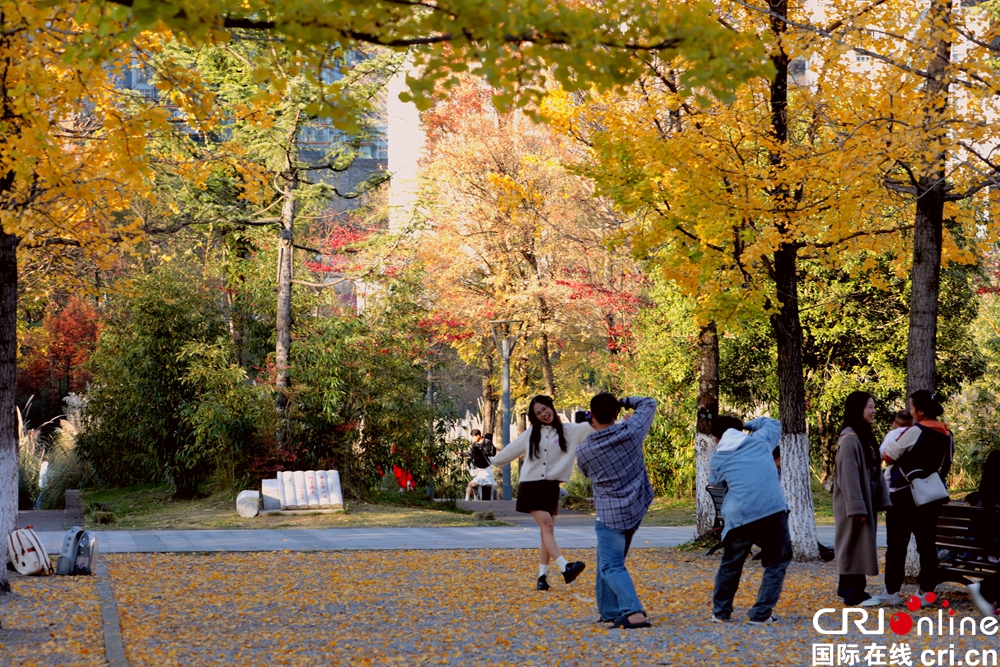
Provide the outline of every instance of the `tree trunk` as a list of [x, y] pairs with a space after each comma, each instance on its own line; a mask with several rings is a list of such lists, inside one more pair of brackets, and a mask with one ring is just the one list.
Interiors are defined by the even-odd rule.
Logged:
[[[803, 371], [803, 340], [797, 292], [797, 246], [783, 242], [774, 253], [773, 275], [779, 310], [770, 317], [778, 349], [779, 402], [782, 431], [781, 441], [782, 484], [789, 507], [789, 530], [795, 558], [801, 561], [818, 560], [814, 507], [812, 498], [809, 449], [805, 415], [805, 387]], [[776, 72], [770, 86], [770, 105], [772, 133], [776, 143], [785, 144], [788, 140], [788, 81], [789, 58], [780, 41], [787, 31], [788, 0], [768, 0], [772, 16], [769, 29], [777, 39], [770, 56]], [[775, 187], [772, 192], [774, 199], [791, 202], [797, 195], [786, 187]], [[783, 168], [781, 152], [774, 151], [769, 159], [777, 172]], [[785, 232], [778, 220], [778, 230]]]
[[[18, 450], [17, 423], [15, 411], [15, 376], [17, 343], [16, 322], [17, 300], [17, 266], [16, 257], [17, 237], [0, 229], [0, 538], [4, 538], [15, 528], [18, 506]], [[11, 591], [6, 567], [0, 567], [0, 595]], [[0, 548], [6, 549], [1, 543]]]
[[940, 180], [935, 184], [928, 183], [931, 179], [925, 177], [920, 179], [920, 184], [931, 186], [926, 190], [922, 190], [917, 202], [915, 219], [907, 359], [907, 395], [918, 390], [933, 390], [935, 384], [936, 336], [942, 238], [944, 182]]
[[929, 77], [925, 84], [924, 95], [925, 116], [924, 123], [928, 138], [925, 154], [935, 156], [929, 164], [917, 172], [921, 175], [917, 178], [908, 345], [907, 354], [907, 394], [920, 390], [933, 390], [935, 385], [936, 335], [945, 195], [947, 190], [946, 171], [947, 153], [942, 145], [947, 138], [942, 116], [947, 107], [949, 99], [948, 83], [945, 77], [950, 58], [951, 46], [946, 29], [951, 25], [951, 0], [932, 0], [928, 9], [927, 22], [937, 27], [932, 48], [934, 55], [928, 67]]
[[492, 355], [488, 354], [484, 356], [486, 368], [482, 380], [482, 411], [483, 433], [496, 433], [496, 421], [495, 416], [499, 403], [499, 399], [493, 387], [492, 382], [494, 367]]
[[545, 390], [547, 395], [555, 399], [556, 388], [553, 370], [550, 356], [547, 333], [543, 332], [540, 336], [539, 341], [539, 352], [542, 371], [545, 384]]
[[778, 357], [779, 401], [782, 435], [780, 442], [782, 466], [782, 484], [790, 510], [789, 528], [792, 545], [796, 560], [804, 561], [818, 559], [815, 517], [811, 486], [810, 457], [805, 415], [805, 389], [803, 371], [803, 340], [797, 291], [797, 248], [782, 245], [774, 256], [774, 273], [777, 296], [780, 302], [779, 310], [770, 317], [777, 344]]
[[279, 416], [279, 424], [277, 439], [279, 443], [284, 441], [284, 426], [287, 403], [287, 390], [290, 386], [289, 377], [289, 359], [291, 340], [292, 312], [292, 288], [294, 249], [295, 192], [298, 184], [298, 174], [293, 170], [284, 175], [285, 191], [281, 217], [278, 252], [276, 335], [275, 363], [276, 369], [276, 384], [278, 392], [276, 399]]
[[715, 514], [714, 502], [706, 490], [709, 474], [709, 463], [717, 444], [711, 432], [711, 420], [718, 415], [718, 396], [719, 348], [716, 324], [712, 322], [701, 328], [699, 340], [699, 354], [700, 360], [697, 423], [695, 442], [696, 485], [695, 492], [696, 497], [697, 537], [703, 538], [709, 535], [713, 526]]

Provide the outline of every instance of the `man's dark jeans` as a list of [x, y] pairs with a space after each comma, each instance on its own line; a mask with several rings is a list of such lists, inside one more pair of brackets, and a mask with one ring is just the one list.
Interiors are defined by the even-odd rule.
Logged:
[[986, 600], [995, 606], [1000, 604], [1000, 573], [994, 573], [982, 579], [980, 583], [981, 584], [980, 593]]
[[899, 592], [904, 581], [906, 556], [911, 534], [915, 537], [920, 563], [918, 581], [921, 591], [931, 592], [939, 582], [938, 560], [935, 539], [937, 522], [941, 509], [941, 502], [936, 502], [920, 506], [915, 506], [910, 489], [902, 489], [891, 493], [892, 506], [886, 511], [886, 532], [887, 546], [885, 570], [885, 588], [890, 594]]
[[724, 553], [716, 576], [713, 600], [713, 613], [717, 618], [729, 619], [733, 611], [733, 600], [738, 589], [744, 563], [754, 544], [758, 544], [762, 547], [761, 562], [764, 568], [764, 575], [755, 604], [748, 612], [751, 621], [763, 621], [768, 619], [780, 596], [787, 567], [793, 557], [787, 522], [787, 513], [782, 511], [732, 529], [727, 534], [723, 543]]

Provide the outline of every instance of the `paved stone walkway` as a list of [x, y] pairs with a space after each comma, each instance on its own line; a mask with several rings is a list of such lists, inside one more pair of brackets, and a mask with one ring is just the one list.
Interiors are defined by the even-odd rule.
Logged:
[[[171, 552], [216, 552], [382, 550], [528, 549], [537, 548], [539, 539], [537, 529], [532, 527], [445, 527], [441, 528], [342, 528], [320, 529], [228, 530], [97, 531], [99, 550], [104, 553]], [[633, 541], [634, 548], [674, 547], [689, 541], [693, 535], [693, 526], [675, 527], [641, 527]], [[557, 522], [556, 535], [561, 547], [569, 549], [595, 549], [596, 541], [593, 526], [560, 526]], [[41, 531], [39, 535], [45, 547], [54, 553], [58, 552], [63, 533]], [[818, 538], [825, 544], [833, 546], [834, 526], [817, 527]], [[885, 546], [884, 528], [879, 527], [878, 546]]]
[[[500, 500], [488, 501], [480, 501], [474, 500], [470, 501], [458, 500], [457, 505], [462, 509], [477, 512], [493, 512], [495, 519], [521, 527], [537, 527], [536, 523], [530, 514], [518, 513], [515, 508], [516, 504], [515, 500], [507, 501]], [[557, 526], [585, 526], [593, 529], [594, 517], [588, 514], [560, 508], [556, 521]]]
[[37, 533], [65, 530], [74, 525], [82, 525], [83, 519], [79, 517], [68, 517], [64, 510], [28, 510], [26, 511], [18, 511], [16, 521], [17, 527], [22, 528], [30, 524]]

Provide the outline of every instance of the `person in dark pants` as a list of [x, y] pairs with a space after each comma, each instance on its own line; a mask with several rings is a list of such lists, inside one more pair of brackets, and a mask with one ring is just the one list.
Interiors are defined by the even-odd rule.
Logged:
[[924, 477], [936, 471], [944, 482], [950, 470], [954, 451], [954, 440], [948, 427], [938, 419], [944, 412], [937, 395], [925, 390], [913, 392], [909, 400], [909, 407], [916, 424], [883, 449], [883, 459], [892, 465], [889, 484], [892, 507], [886, 512], [886, 533], [887, 545], [885, 575], [885, 589], [879, 597], [884, 603], [897, 604], [901, 599], [899, 594], [905, 575], [905, 561], [911, 533], [915, 538], [920, 559], [919, 587], [917, 594], [922, 606], [934, 604], [928, 597], [939, 582], [938, 560], [935, 542], [935, 532], [942, 502], [938, 501], [919, 506], [914, 503], [908, 476]]
[[[601, 622], [614, 622], [614, 627], [627, 629], [650, 627], [625, 564], [631, 541], [654, 497], [644, 461], [643, 445], [656, 413], [656, 402], [653, 398], [635, 397], [619, 399], [608, 393], [600, 393], [591, 399], [591, 424], [596, 432], [588, 436], [576, 453], [579, 470], [592, 481], [596, 514], [597, 554], [596, 599]], [[616, 423], [619, 412], [622, 408], [634, 410], [630, 418]]]
[[966, 587], [969, 593], [970, 598], [978, 610], [985, 616], [994, 616], [998, 614], [998, 605], [1000, 605], [1000, 572], [989, 575], [979, 582], [970, 584]]
[[768, 625], [779, 621], [773, 611], [782, 591], [785, 573], [793, 555], [787, 521], [788, 508], [773, 460], [772, 453], [781, 436], [780, 422], [762, 416], [745, 424], [736, 417], [719, 416], [712, 420], [712, 434], [719, 444], [710, 462], [709, 484], [727, 489], [721, 511], [725, 524], [722, 539], [724, 552], [715, 580], [711, 621], [722, 622], [731, 620], [733, 601], [738, 588], [744, 563], [755, 543], [761, 546], [764, 574], [755, 604], [748, 612], [750, 624]]
[[[988, 514], [983, 526], [983, 537], [992, 541], [995, 549], [1000, 535], [1000, 490], [1000, 451], [993, 451], [988, 456], [984, 464], [979, 489], [981, 505]], [[1000, 604], [1000, 572], [986, 577], [978, 582], [967, 585], [970, 598], [979, 611], [985, 616], [997, 615]], [[996, 553], [991, 553], [991, 561], [995, 562]]]

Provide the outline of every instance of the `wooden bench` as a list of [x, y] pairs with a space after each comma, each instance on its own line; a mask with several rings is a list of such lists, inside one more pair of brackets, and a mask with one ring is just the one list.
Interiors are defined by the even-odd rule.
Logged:
[[[721, 538], [725, 523], [721, 513], [722, 506], [726, 491], [721, 487], [709, 486], [705, 488], [712, 498], [715, 511], [715, 518], [710, 535], [717, 541], [709, 550], [706, 555], [711, 555], [716, 551], [723, 547]], [[831, 562], [834, 558], [834, 550], [818, 542], [818, 547], [820, 554], [820, 558], [825, 562]], [[758, 552], [751, 560], [759, 560], [762, 552]]]
[[713, 526], [711, 530], [711, 537], [717, 541], [709, 550], [706, 555], [711, 555], [716, 551], [722, 547], [721, 537], [724, 527], [724, 520], [721, 513], [721, 510], [726, 490], [721, 487], [709, 486], [705, 488], [712, 498], [715, 511], [715, 516]]
[[953, 502], [942, 506], [937, 524], [935, 541], [938, 555], [941, 582], [950, 581], [969, 585], [968, 576], [982, 578], [1000, 571], [1000, 564], [989, 562], [989, 556], [1000, 556], [1000, 514], [962, 503]]

